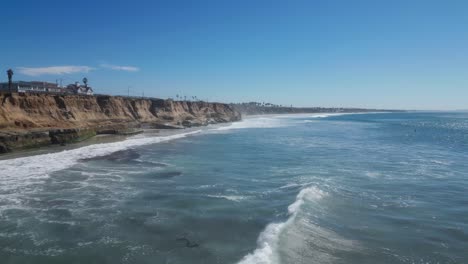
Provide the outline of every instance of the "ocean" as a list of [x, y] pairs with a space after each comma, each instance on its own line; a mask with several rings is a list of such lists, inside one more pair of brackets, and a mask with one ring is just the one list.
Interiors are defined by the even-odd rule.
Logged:
[[183, 131], [177, 134], [146, 133], [115, 142], [109, 142], [19, 156], [0, 160], [0, 263], [210, 263], [255, 264], [344, 263], [350, 264], [401, 263], [429, 264], [444, 263], [468, 263], [468, 112], [408, 112], [404, 113], [324, 114], [261, 116], [248, 118], [241, 122]]

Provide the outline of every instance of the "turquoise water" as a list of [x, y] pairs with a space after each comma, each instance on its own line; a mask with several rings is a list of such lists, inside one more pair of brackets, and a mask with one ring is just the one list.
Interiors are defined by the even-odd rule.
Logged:
[[119, 142], [98, 144], [65, 151], [0, 161], [0, 263], [315, 263], [468, 263], [468, 113], [381, 113], [380, 114], [271, 116], [252, 118], [224, 127], [210, 127], [177, 135], [158, 136], [154, 134], [141, 135]]

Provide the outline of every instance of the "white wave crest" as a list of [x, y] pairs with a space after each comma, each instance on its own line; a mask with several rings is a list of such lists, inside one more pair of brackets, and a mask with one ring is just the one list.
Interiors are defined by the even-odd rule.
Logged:
[[208, 197], [214, 198], [225, 199], [230, 201], [239, 202], [239, 201], [247, 199], [247, 197], [246, 196], [232, 195], [205, 195]]
[[273, 223], [268, 225], [260, 235], [257, 241], [257, 248], [251, 253], [243, 257], [243, 259], [237, 264], [276, 264], [281, 262], [278, 253], [278, 247], [280, 235], [284, 229], [293, 223], [303, 203], [308, 200], [311, 201], [317, 201], [328, 194], [314, 186], [312, 186], [301, 190], [297, 196], [295, 202], [288, 207], [288, 211], [290, 216], [284, 223]]
[[226, 126], [219, 127], [213, 130], [218, 131], [235, 130], [239, 129], [258, 128], [271, 128], [284, 127], [296, 125], [302, 123], [317, 122], [313, 120], [302, 120], [298, 121], [297, 119], [310, 118], [318, 119], [332, 116], [349, 115], [358, 113], [310, 113], [308, 114], [291, 114], [269, 115], [250, 117], [246, 118], [241, 121], [232, 123]]
[[293, 119], [302, 118], [300, 119], [307, 118], [324, 118], [332, 116], [350, 115], [355, 114], [359, 114], [361, 113], [356, 113], [350, 112], [348, 113], [312, 113], [306, 114], [308, 113], [300, 114], [293, 114], [277, 115], [274, 117], [278, 118], [289, 119]]
[[217, 128], [216, 130], [222, 130], [220, 131], [227, 130], [237, 129], [258, 128], [272, 128], [283, 127], [288, 125], [287, 123], [277, 118], [263, 117], [256, 117], [254, 118], [247, 118], [243, 120], [238, 122], [232, 123], [230, 125]]

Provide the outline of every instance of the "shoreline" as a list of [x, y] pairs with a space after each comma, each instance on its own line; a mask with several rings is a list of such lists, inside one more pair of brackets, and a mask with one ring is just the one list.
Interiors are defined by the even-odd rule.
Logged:
[[58, 144], [50, 144], [41, 146], [18, 149], [4, 153], [0, 153], [0, 161], [31, 156], [47, 154], [77, 149], [93, 145], [111, 143], [121, 142], [129, 139], [141, 137], [163, 137], [189, 133], [196, 131], [207, 131], [213, 128], [220, 128], [224, 127], [228, 128], [240, 122], [258, 118], [268, 118], [309, 117], [323, 118], [333, 116], [359, 114], [368, 114], [389, 113], [387, 112], [357, 112], [353, 113], [349, 112], [343, 113], [329, 112], [331, 113], [296, 113], [274, 114], [243, 115], [241, 120], [236, 121], [212, 124], [208, 124], [204, 126], [190, 127], [158, 129], [150, 128], [140, 129], [139, 133], [129, 134], [110, 134], [98, 134], [88, 138], [79, 141], [71, 142], [62, 145]]
[[[122, 142], [129, 139], [136, 138], [141, 135], [142, 138], [154, 138], [172, 136], [189, 133], [200, 130], [200, 127], [191, 127], [193, 128], [175, 129], [146, 129], [137, 135], [133, 134], [132, 135], [116, 134], [102, 134], [77, 142], [64, 145], [53, 144], [49, 145], [32, 148], [20, 149], [10, 152], [0, 154], [0, 161], [34, 156], [50, 154], [79, 149], [85, 147], [101, 144], [115, 143]], [[229, 123], [216, 124], [219, 125], [229, 125]], [[206, 126], [202, 128], [209, 127]]]

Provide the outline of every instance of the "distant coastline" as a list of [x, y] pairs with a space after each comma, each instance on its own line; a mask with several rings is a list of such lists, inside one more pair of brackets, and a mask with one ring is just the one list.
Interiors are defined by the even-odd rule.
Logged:
[[378, 112], [405, 112], [402, 110], [374, 109], [356, 108], [346, 108], [324, 107], [299, 107], [276, 105], [269, 103], [248, 102], [250, 103], [244, 103], [230, 104], [234, 109], [244, 115], [252, 115], [275, 114], [292, 114], [315, 113], [355, 113]]
[[357, 108], [288, 107], [269, 104], [252, 103], [230, 104], [199, 101], [177, 101], [170, 99], [146, 98], [100, 95], [82, 95], [39, 93], [2, 93], [0, 97], [0, 153], [4, 153], [53, 145], [63, 145], [83, 141], [98, 135], [106, 134], [117, 135], [129, 135], [139, 133], [146, 129], [179, 129], [202, 126], [213, 124], [240, 121], [243, 116], [278, 114], [325, 113], [349, 113], [395, 111]]

